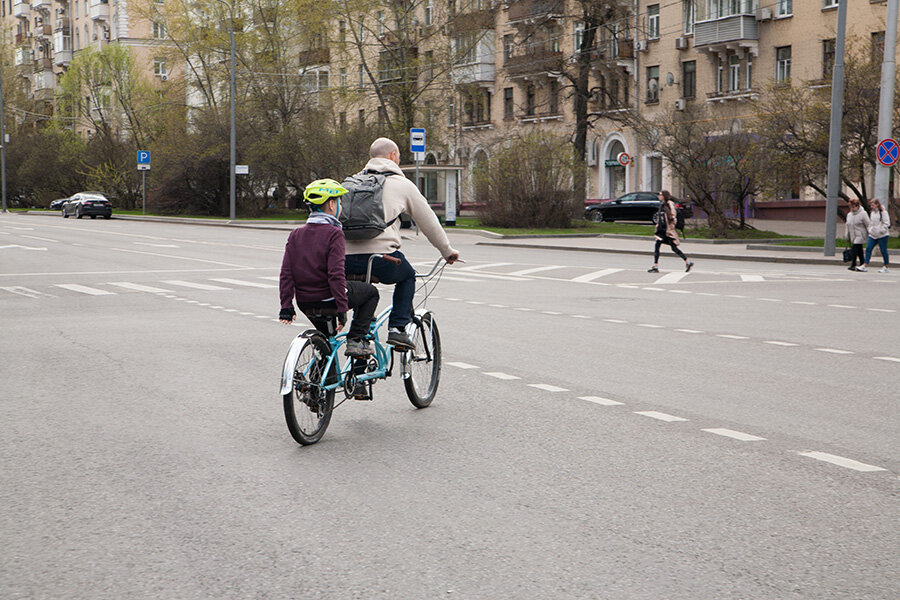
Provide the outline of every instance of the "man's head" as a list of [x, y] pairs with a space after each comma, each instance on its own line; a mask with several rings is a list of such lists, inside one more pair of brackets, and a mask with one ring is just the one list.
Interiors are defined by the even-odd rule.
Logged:
[[400, 153], [399, 148], [395, 142], [390, 139], [385, 137], [382, 137], [375, 140], [370, 147], [370, 158], [385, 158], [391, 160], [399, 165], [400, 163]]

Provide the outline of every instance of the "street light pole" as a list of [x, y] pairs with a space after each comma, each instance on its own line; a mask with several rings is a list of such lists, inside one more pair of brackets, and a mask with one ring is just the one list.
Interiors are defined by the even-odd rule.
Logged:
[[[888, 0], [885, 38], [881, 79], [878, 130], [878, 142], [892, 137], [893, 122], [894, 84], [896, 70], [895, 51], [897, 35], [898, 7], [898, 0]], [[889, 196], [889, 187], [892, 168], [876, 162], [875, 187], [875, 198], [880, 200], [887, 211], [891, 200]]]
[[847, 7], [848, 1], [838, 3], [837, 27], [835, 49], [835, 62], [833, 67], [829, 145], [826, 198], [826, 222], [824, 246], [824, 256], [835, 256], [835, 232], [837, 217], [837, 205], [840, 192], [840, 174], [841, 138], [844, 83], [844, 55]]
[[[3, 53], [0, 51], [0, 180], [0, 184], [2, 199], [2, 212], [6, 214], [7, 210], [6, 175], [6, 164], [5, 155], [6, 145], [5, 122], [5, 115], [3, 99], [3, 88], [2, 83], [3, 63], [2, 59]], [[0, 48], [3, 48], [3, 32], [0, 28]]]
[[234, 15], [233, 4], [229, 4], [230, 16], [229, 35], [230, 33], [230, 220], [235, 220], [236, 216], [236, 145], [235, 104], [235, 49], [234, 26]]

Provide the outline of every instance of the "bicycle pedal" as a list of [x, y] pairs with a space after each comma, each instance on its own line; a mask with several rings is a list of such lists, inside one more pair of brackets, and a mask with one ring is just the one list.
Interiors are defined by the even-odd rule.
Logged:
[[352, 397], [354, 400], [363, 401], [371, 401], [373, 400], [372, 396], [364, 394], [360, 394], [362, 395], [355, 395]]

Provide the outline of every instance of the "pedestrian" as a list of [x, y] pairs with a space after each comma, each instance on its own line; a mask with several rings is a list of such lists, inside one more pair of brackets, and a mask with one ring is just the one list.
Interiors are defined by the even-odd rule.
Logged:
[[654, 262], [648, 273], [659, 273], [658, 263], [661, 245], [665, 243], [671, 247], [674, 253], [683, 259], [685, 263], [685, 271], [689, 272], [694, 265], [678, 247], [680, 243], [676, 227], [678, 209], [668, 190], [663, 190], [658, 193], [660, 203], [655, 234]]
[[869, 215], [868, 237], [865, 250], [865, 264], [858, 269], [866, 272], [875, 246], [878, 245], [883, 259], [883, 266], [880, 272], [887, 273], [889, 264], [888, 247], [890, 225], [890, 219], [888, 213], [877, 198], [870, 201], [871, 211]]
[[413, 342], [405, 330], [413, 315], [413, 302], [415, 291], [415, 271], [400, 250], [401, 243], [399, 214], [405, 213], [412, 217], [419, 229], [447, 262], [453, 264], [459, 257], [459, 253], [452, 247], [438, 219], [414, 183], [406, 178], [399, 166], [401, 156], [398, 145], [387, 137], [375, 139], [370, 148], [370, 158], [363, 172], [386, 174], [383, 186], [382, 197], [384, 222], [391, 224], [375, 237], [370, 239], [346, 240], [346, 273], [351, 274], [365, 274], [370, 254], [389, 254], [401, 260], [400, 265], [377, 259], [372, 265], [372, 273], [381, 283], [395, 284], [392, 308], [389, 316], [387, 344], [399, 349], [413, 348]]
[[[846, 238], [851, 247], [851, 252], [852, 260], [848, 270], [854, 271], [858, 270], [865, 271], [865, 262], [863, 246], [868, 237], [869, 217], [861, 207], [859, 200], [854, 198], [848, 201], [850, 211], [847, 215], [845, 224]], [[857, 259], [859, 262], [859, 269], [857, 269]]]

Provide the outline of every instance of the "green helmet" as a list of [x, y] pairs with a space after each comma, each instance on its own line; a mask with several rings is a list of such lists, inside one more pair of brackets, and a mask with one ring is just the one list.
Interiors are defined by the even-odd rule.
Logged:
[[314, 181], [305, 188], [303, 196], [305, 201], [315, 205], [319, 205], [323, 204], [332, 198], [346, 194], [348, 190], [335, 180], [326, 178]]

